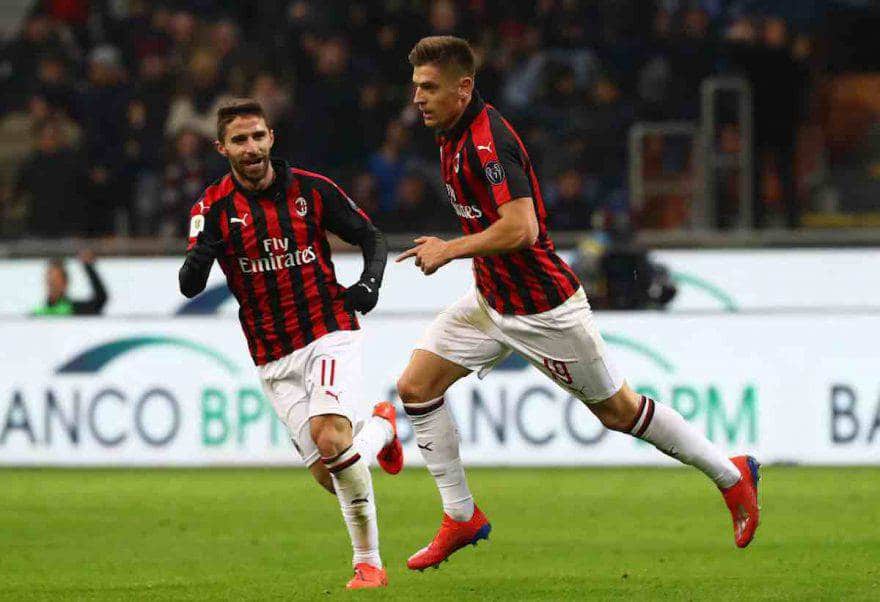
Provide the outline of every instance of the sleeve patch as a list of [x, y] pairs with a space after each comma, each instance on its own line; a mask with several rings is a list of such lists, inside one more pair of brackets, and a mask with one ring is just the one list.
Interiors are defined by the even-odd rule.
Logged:
[[190, 222], [190, 226], [189, 237], [192, 238], [196, 237], [204, 230], [205, 220], [203, 215], [199, 214], [192, 217]]
[[498, 161], [491, 161], [486, 164], [484, 171], [486, 178], [492, 185], [499, 185], [503, 183], [506, 177], [505, 171], [502, 166]]

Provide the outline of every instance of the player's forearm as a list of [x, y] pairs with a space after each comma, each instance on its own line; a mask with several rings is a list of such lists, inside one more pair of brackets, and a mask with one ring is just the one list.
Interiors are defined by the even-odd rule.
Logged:
[[90, 302], [96, 309], [96, 313], [100, 311], [107, 302], [108, 296], [105, 288], [101, 279], [92, 263], [83, 263], [84, 267], [93, 292], [92, 298]]
[[179, 284], [181, 293], [188, 298], [193, 298], [204, 290], [209, 276], [211, 267], [213, 262], [201, 259], [191, 250], [187, 255], [186, 259], [179, 272]]
[[465, 258], [477, 256], [486, 256], [507, 253], [529, 247], [534, 242], [527, 227], [519, 224], [507, 223], [502, 218], [483, 231], [447, 241], [447, 248], [451, 259]]
[[359, 244], [363, 255], [364, 267], [362, 272], [361, 279], [374, 279], [377, 284], [381, 284], [388, 256], [388, 250], [386, 241], [384, 235], [376, 228], [372, 226], [363, 234]]

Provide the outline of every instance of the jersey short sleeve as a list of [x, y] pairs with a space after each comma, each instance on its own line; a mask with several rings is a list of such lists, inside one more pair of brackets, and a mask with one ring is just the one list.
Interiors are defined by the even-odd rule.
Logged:
[[510, 128], [499, 116], [489, 113], [489, 128], [490, 136], [488, 142], [474, 138], [474, 144], [482, 167], [485, 183], [496, 206], [500, 206], [515, 199], [533, 196], [527, 170], [526, 159], [522, 153], [517, 140]]

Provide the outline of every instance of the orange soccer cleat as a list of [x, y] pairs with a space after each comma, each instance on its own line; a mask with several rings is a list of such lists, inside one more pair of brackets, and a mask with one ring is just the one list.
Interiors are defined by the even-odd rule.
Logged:
[[355, 574], [346, 585], [346, 589], [360, 589], [386, 587], [388, 583], [386, 570], [383, 568], [378, 568], [366, 563], [357, 563], [354, 569]]
[[397, 434], [396, 415], [396, 409], [390, 402], [384, 401], [379, 403], [374, 406], [373, 416], [377, 416], [386, 420], [390, 423], [393, 430], [393, 437], [392, 441], [382, 448], [377, 455], [377, 460], [382, 469], [386, 472], [393, 475], [398, 473], [402, 470], [404, 462], [403, 449]]
[[746, 547], [752, 540], [759, 523], [760, 508], [757, 497], [759, 478], [759, 462], [751, 456], [738, 456], [730, 458], [742, 475], [740, 480], [734, 485], [726, 489], [721, 490], [733, 520], [734, 532], [736, 545], [741, 548]]
[[439, 568], [440, 563], [447, 560], [449, 556], [461, 548], [469, 544], [476, 546], [478, 541], [482, 539], [487, 539], [492, 527], [484, 514], [475, 505], [473, 515], [469, 521], [463, 522], [457, 522], [444, 513], [440, 528], [431, 543], [417, 552], [408, 559], [407, 564], [408, 569], [421, 571], [430, 567]]

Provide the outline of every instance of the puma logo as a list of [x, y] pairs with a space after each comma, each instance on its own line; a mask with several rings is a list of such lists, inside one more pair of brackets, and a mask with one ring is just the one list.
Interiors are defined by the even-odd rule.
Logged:
[[249, 214], [245, 212], [241, 218], [235, 217], [230, 218], [230, 223], [234, 224], [237, 223], [242, 225], [243, 226], [247, 226], [247, 219]]
[[491, 153], [492, 151], [491, 146], [491, 142], [487, 145], [476, 145], [476, 149], [479, 151], [480, 150], [484, 150]]
[[339, 403], [339, 399], [338, 394], [332, 392], [328, 390], [325, 390], [326, 395], [333, 397], [337, 402], [338, 403]]
[[357, 498], [353, 500], [352, 501], [352, 505], [354, 505], [360, 503], [366, 504], [369, 500], [367, 496], [363, 498]]
[[433, 442], [429, 442], [424, 445], [420, 444], [417, 443], [417, 447], [424, 450], [429, 451], [433, 451]]

